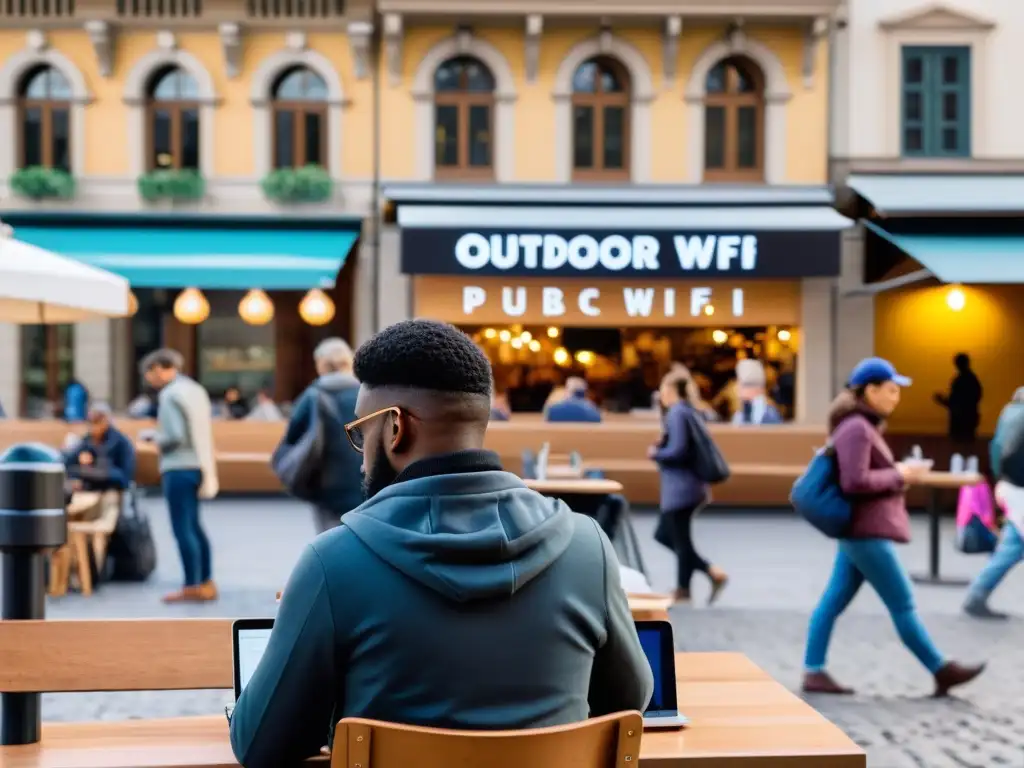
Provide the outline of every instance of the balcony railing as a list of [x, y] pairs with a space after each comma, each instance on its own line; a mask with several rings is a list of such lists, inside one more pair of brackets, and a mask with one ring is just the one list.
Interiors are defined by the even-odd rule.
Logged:
[[75, 0], [0, 0], [0, 19], [55, 19], [70, 19], [75, 17]]
[[329, 22], [343, 20], [346, 10], [346, 0], [0, 0], [0, 29], [6, 24], [18, 27], [60, 25], [77, 21], [98, 20], [119, 24], [144, 26], [171, 23], [202, 26], [224, 22], [247, 23], [258, 27], [305, 21]]

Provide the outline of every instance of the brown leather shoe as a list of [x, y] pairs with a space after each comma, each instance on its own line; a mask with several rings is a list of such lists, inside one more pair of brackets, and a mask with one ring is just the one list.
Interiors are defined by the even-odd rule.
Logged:
[[803, 692], [807, 693], [841, 695], [852, 695], [855, 691], [851, 688], [845, 687], [836, 682], [827, 672], [823, 671], [817, 672], [807, 672], [804, 677], [802, 687]]
[[933, 696], [940, 697], [945, 696], [953, 688], [970, 682], [983, 672], [985, 668], [985, 664], [970, 666], [962, 665], [956, 662], [947, 662], [935, 675], [936, 688]]
[[198, 596], [201, 601], [216, 601], [219, 597], [219, 593], [216, 584], [211, 579], [198, 586], [197, 591]]
[[177, 591], [165, 595], [161, 600], [166, 604], [171, 604], [187, 602], [208, 602], [216, 600], [218, 596], [217, 588], [211, 580], [202, 584], [193, 586], [187, 586]]
[[676, 589], [673, 593], [673, 605], [686, 604], [690, 604], [691, 600], [691, 595], [689, 590], [685, 589]]
[[716, 566], [711, 566], [708, 572], [708, 576], [711, 581], [711, 589], [708, 600], [708, 606], [712, 605], [717, 599], [722, 591], [728, 583], [729, 579], [728, 575], [721, 569]]

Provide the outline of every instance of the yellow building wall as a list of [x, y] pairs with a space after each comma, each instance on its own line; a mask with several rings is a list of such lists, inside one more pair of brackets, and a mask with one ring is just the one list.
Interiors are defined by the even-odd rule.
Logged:
[[[516, 78], [515, 180], [525, 182], [554, 181], [557, 177], [554, 142], [555, 106], [552, 97], [558, 67], [574, 45], [593, 36], [593, 28], [558, 28], [545, 30], [541, 41], [538, 76], [533, 84], [525, 80], [525, 41], [523, 31], [512, 28], [476, 29], [473, 33], [494, 46], [505, 56]], [[819, 47], [812, 87], [805, 87], [803, 75], [804, 39], [802, 29], [749, 26], [747, 36], [771, 48], [781, 60], [793, 98], [787, 103], [786, 180], [791, 183], [825, 183], [827, 179], [828, 52], [824, 41]], [[620, 28], [615, 34], [642, 52], [653, 75], [656, 96], [651, 105], [652, 182], [678, 183], [688, 175], [686, 132], [704, 127], [688, 125], [684, 92], [690, 71], [705, 49], [726, 32], [723, 26], [687, 26], [680, 40], [676, 78], [670, 89], [663, 78], [662, 37], [657, 28]], [[433, 46], [453, 33], [450, 26], [408, 27], [403, 38], [403, 75], [401, 83], [392, 85], [385, 75], [381, 98], [384, 116], [382, 174], [387, 179], [411, 178], [415, 173], [416, 138], [409, 129], [413, 122], [412, 82], [421, 61]], [[386, 61], [383, 54], [379, 65], [386, 71]]]
[[1017, 286], [966, 286], [962, 288], [966, 299], [963, 309], [955, 313], [948, 306], [946, 300], [951, 288], [946, 285], [881, 293], [875, 300], [875, 347], [877, 354], [892, 361], [899, 371], [913, 379], [912, 386], [904, 390], [902, 402], [890, 421], [892, 431], [945, 435], [948, 426], [946, 410], [933, 401], [934, 392], [947, 392], [955, 372], [951, 358], [959, 352], [967, 352], [984, 389], [981, 405], [981, 434], [991, 434], [1001, 410], [1018, 386], [1024, 386], [1024, 358], [1018, 353], [1017, 340], [1024, 323], [1024, 288]]

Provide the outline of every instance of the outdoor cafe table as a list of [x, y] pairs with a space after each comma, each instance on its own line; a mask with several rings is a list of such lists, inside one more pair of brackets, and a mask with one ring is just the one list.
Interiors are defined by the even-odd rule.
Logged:
[[[686, 730], [644, 732], [639, 763], [644, 768], [866, 768], [866, 754], [838, 728], [745, 657], [736, 653], [677, 653], [677, 680], [680, 710], [692, 720]], [[230, 747], [227, 722], [223, 714], [205, 717], [85, 723], [44, 723], [41, 743], [35, 745], [0, 748], [0, 767], [7, 768], [233, 768], [237, 766]], [[313, 759], [325, 766], [325, 759]]]
[[941, 509], [939, 495], [942, 490], [958, 490], [963, 487], [986, 482], [982, 475], [975, 473], [929, 472], [919, 478], [911, 479], [911, 485], [920, 486], [927, 489], [927, 504], [926, 508], [929, 519], [929, 567], [928, 574], [912, 575], [912, 580], [917, 583], [947, 586], [966, 586], [969, 581], [962, 579], [941, 578], [940, 573], [940, 547], [941, 543], [940, 518]]

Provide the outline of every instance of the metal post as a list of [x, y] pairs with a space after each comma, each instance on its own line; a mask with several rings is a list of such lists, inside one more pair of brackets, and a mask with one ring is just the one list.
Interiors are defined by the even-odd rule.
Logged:
[[[41, 444], [14, 445], [0, 457], [0, 569], [3, 591], [0, 601], [0, 618], [4, 621], [41, 620], [45, 618], [45, 552], [66, 543], [67, 524], [64, 500], [64, 467], [59, 453]], [[0, 746], [33, 744], [40, 740], [41, 724], [41, 695], [37, 692], [0, 692]]]

